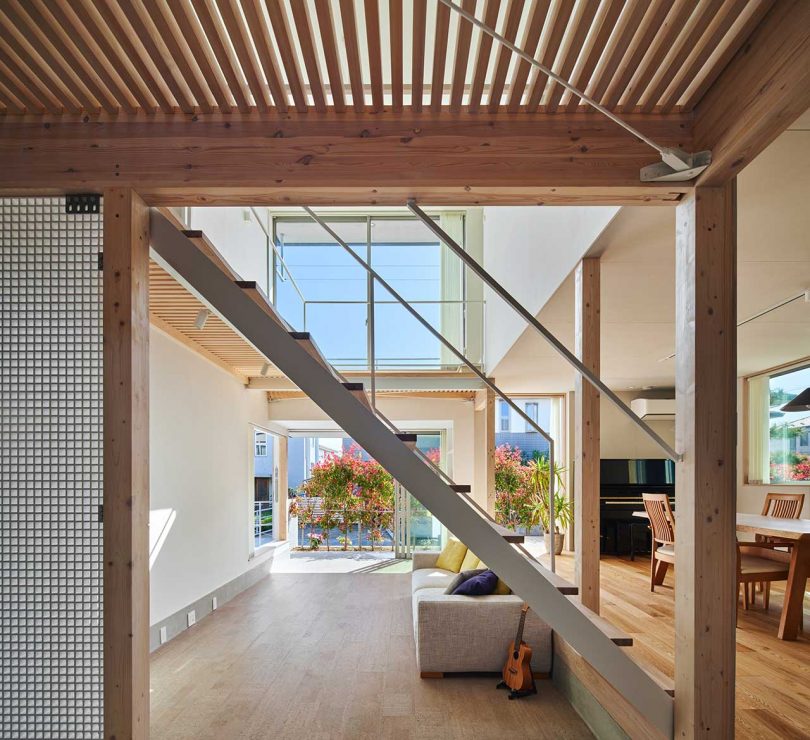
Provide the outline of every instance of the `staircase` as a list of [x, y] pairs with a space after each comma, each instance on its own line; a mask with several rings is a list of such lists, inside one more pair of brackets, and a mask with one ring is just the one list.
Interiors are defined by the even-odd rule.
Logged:
[[509, 533], [472, 502], [465, 487], [446, 482], [440, 474], [416, 455], [408, 435], [399, 435], [372, 410], [362, 384], [349, 383], [325, 360], [309, 333], [293, 331], [254, 283], [241, 280], [200, 232], [183, 232], [158, 210], [151, 211], [151, 245], [154, 253], [173, 273], [272, 362], [415, 497], [512, 587], [544, 621], [616, 689], [665, 737], [673, 736], [673, 700], [657, 679], [633, 660], [624, 649], [633, 640], [586, 608], [577, 600], [575, 587], [542, 566], [523, 549], [506, 541]]

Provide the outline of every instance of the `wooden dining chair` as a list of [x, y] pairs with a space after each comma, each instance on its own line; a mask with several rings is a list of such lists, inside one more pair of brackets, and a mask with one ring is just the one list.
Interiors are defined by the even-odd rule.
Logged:
[[763, 605], [766, 610], [769, 606], [770, 583], [774, 581], [787, 580], [790, 568], [790, 553], [779, 550], [777, 544], [761, 542], [737, 542], [737, 603], [739, 603], [739, 593], [742, 586], [744, 610], [748, 611], [751, 600], [749, 593], [749, 584], [765, 582], [766, 586], [764, 592]]
[[[801, 518], [805, 497], [805, 493], [780, 493], [770, 492], [766, 494], [762, 510], [762, 515], [780, 518], [797, 519]], [[792, 547], [793, 541], [779, 541], [775, 538], [760, 534], [755, 534], [755, 542], [778, 543], [780, 547]], [[758, 590], [763, 593], [771, 589], [768, 581], [758, 583]], [[756, 591], [754, 590], [751, 597], [754, 602], [756, 599]], [[767, 608], [769, 594], [764, 599]], [[751, 589], [757, 589], [756, 585]]]
[[675, 520], [667, 494], [660, 493], [643, 493], [642, 498], [645, 509], [650, 521], [652, 537], [650, 583], [652, 593], [655, 586], [662, 584], [669, 565], [675, 563]]

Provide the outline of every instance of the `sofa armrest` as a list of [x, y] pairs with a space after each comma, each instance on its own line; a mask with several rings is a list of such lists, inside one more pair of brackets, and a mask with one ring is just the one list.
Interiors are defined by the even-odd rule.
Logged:
[[[417, 592], [414, 597], [414, 626], [419, 670], [425, 672], [465, 672], [498, 671], [503, 667], [510, 641], [514, 639], [523, 601], [514, 595], [475, 597], [445, 595], [435, 588]], [[549, 673], [551, 664], [551, 629], [531, 611], [527, 617], [524, 638], [533, 650], [532, 665], [534, 672]]]
[[435, 567], [437, 561], [440, 553], [435, 551], [414, 551], [412, 557], [412, 564], [413, 570], [416, 570]]

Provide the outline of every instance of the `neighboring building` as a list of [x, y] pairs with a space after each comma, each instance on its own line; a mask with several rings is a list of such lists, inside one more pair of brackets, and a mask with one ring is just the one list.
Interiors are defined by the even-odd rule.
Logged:
[[[497, 407], [495, 437], [496, 447], [506, 444], [520, 449], [524, 460], [529, 460], [536, 456], [548, 456], [549, 446], [546, 440], [523, 418], [503, 400], [498, 400]], [[516, 398], [512, 399], [521, 410], [544, 430], [551, 431], [552, 427], [552, 399], [547, 397], [534, 397], [532, 398]]]

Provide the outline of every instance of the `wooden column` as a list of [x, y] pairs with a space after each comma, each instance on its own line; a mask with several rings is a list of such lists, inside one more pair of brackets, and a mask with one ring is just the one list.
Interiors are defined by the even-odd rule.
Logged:
[[104, 191], [103, 245], [104, 423], [104, 704], [105, 738], [149, 738], [149, 466], [148, 390], [149, 368], [148, 262], [149, 258], [149, 210], [133, 189], [113, 188]]
[[736, 192], [734, 181], [722, 187], [696, 187], [694, 194], [677, 207], [676, 224], [676, 449], [684, 456], [676, 470], [675, 655], [675, 733], [678, 738], [732, 738], [734, 733], [736, 558], [735, 534], [736, 486]]
[[276, 489], [278, 497], [277, 512], [278, 510], [276, 539], [285, 541], [288, 537], [287, 524], [288, 496], [288, 437], [280, 435], [274, 435], [276, 471], [277, 476], [276, 483]]
[[494, 516], [495, 512], [495, 454], [496, 444], [495, 440], [496, 408], [496, 397], [493, 391], [487, 388], [486, 393], [485, 422], [486, 446], [486, 509], [489, 514]]
[[[575, 380], [575, 457], [574, 468], [575, 512], [575, 566], [576, 580], [583, 605], [598, 613], [599, 609], [600, 528], [599, 522], [600, 468], [600, 393], [578, 373]], [[598, 257], [580, 260], [575, 272], [575, 353], [588, 369], [598, 376], [600, 371], [600, 265]]]

